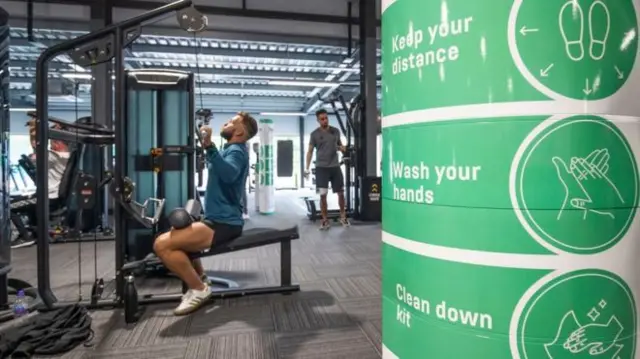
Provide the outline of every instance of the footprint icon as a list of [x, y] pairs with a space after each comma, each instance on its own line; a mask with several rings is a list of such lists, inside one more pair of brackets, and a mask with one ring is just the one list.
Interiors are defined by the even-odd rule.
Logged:
[[579, 61], [583, 59], [584, 55], [583, 37], [584, 29], [584, 14], [577, 0], [569, 0], [561, 8], [559, 16], [559, 25], [561, 34], [565, 43], [565, 49], [568, 57], [574, 61]]
[[610, 25], [610, 16], [609, 11], [605, 4], [602, 1], [598, 0], [593, 2], [589, 10], [589, 23], [590, 45], [589, 49], [590, 55], [594, 60], [599, 60], [604, 57], [606, 50], [606, 42], [609, 35]]

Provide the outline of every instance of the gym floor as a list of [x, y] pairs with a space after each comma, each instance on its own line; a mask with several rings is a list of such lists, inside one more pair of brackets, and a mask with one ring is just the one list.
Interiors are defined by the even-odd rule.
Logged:
[[[135, 325], [125, 325], [121, 309], [92, 312], [95, 335], [91, 348], [80, 347], [60, 358], [115, 358], [123, 359], [168, 358], [275, 359], [294, 358], [309, 359], [380, 358], [381, 335], [380, 248], [380, 224], [355, 225], [346, 229], [336, 225], [328, 231], [319, 231], [317, 225], [307, 220], [301, 192], [277, 191], [276, 196], [277, 214], [270, 216], [253, 215], [247, 226], [283, 228], [299, 224], [301, 239], [293, 242], [293, 278], [301, 287], [301, 292], [288, 296], [277, 295], [249, 297], [225, 300], [210, 305], [188, 317], [176, 317], [171, 313], [176, 304], [148, 306], [143, 318]], [[51, 283], [58, 299], [77, 300], [79, 292], [88, 299], [96, 266], [98, 275], [108, 281], [105, 296], [112, 294], [114, 271], [114, 242], [99, 242], [94, 262], [94, 243], [51, 245]], [[246, 285], [279, 283], [279, 247], [275, 245], [208, 258], [203, 263], [209, 274], [228, 277]], [[14, 276], [36, 284], [35, 247], [13, 250]], [[139, 293], [174, 293], [180, 290], [179, 281], [169, 278], [142, 279], [138, 287]]]

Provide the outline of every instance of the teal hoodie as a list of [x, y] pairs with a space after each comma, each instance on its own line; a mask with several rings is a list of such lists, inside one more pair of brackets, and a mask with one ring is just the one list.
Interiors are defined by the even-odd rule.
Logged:
[[214, 146], [207, 149], [208, 175], [204, 204], [205, 220], [226, 224], [244, 226], [244, 221], [242, 215], [242, 196], [246, 182], [247, 170], [249, 163], [249, 155], [245, 144], [234, 143], [225, 145], [221, 151]]

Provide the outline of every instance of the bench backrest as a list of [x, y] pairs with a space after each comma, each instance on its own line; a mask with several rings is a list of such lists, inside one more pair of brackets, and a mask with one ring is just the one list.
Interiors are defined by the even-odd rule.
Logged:
[[58, 190], [58, 198], [66, 201], [71, 192], [76, 179], [79, 165], [83, 150], [83, 144], [76, 144], [75, 149], [70, 152], [68, 161], [61, 178], [60, 183]]

